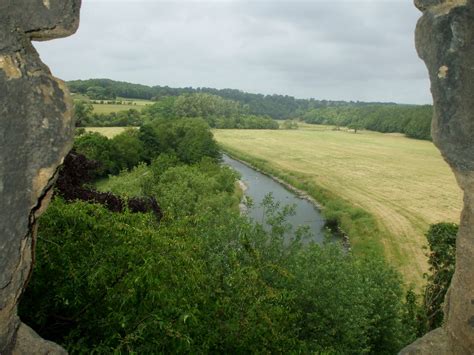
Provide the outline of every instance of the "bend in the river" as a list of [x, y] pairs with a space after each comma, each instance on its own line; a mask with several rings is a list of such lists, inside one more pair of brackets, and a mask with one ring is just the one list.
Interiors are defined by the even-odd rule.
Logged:
[[272, 193], [275, 202], [279, 202], [281, 206], [288, 205], [295, 205], [295, 215], [288, 216], [287, 220], [295, 229], [300, 226], [308, 226], [313, 236], [311, 240], [321, 243], [325, 240], [324, 231], [324, 221], [319, 210], [311, 202], [296, 195], [294, 192], [290, 191], [283, 185], [274, 180], [270, 177], [259, 172], [247, 165], [224, 154], [223, 157], [223, 163], [231, 167], [241, 175], [241, 180], [246, 186], [244, 193], [252, 199], [253, 204], [247, 212], [249, 216], [258, 222], [262, 222], [264, 213], [264, 208], [260, 205], [267, 194]]

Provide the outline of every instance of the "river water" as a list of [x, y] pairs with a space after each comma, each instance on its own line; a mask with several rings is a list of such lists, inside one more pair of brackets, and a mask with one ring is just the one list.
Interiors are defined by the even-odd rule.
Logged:
[[241, 175], [241, 180], [246, 186], [245, 195], [250, 197], [253, 202], [253, 206], [246, 212], [250, 217], [261, 223], [263, 219], [264, 211], [261, 203], [267, 194], [272, 193], [274, 201], [278, 202], [282, 205], [295, 205], [295, 214], [286, 219], [295, 229], [299, 226], [308, 226], [312, 235], [310, 240], [320, 243], [324, 242], [324, 232], [323, 234], [324, 221], [319, 211], [311, 202], [299, 197], [284, 186], [269, 177], [226, 155], [223, 155], [223, 163], [231, 167]]

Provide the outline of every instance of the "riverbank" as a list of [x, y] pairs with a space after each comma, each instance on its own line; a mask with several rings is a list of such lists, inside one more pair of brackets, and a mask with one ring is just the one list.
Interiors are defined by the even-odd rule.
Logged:
[[[269, 175], [248, 163], [239, 159], [235, 159], [224, 153], [222, 161], [222, 164], [227, 165], [240, 174], [240, 180], [236, 185], [239, 190], [246, 190], [242, 196], [245, 200], [241, 201], [240, 207], [240, 211], [256, 221], [265, 225], [271, 228], [271, 224], [267, 225], [266, 221], [272, 218], [267, 214], [272, 208], [269, 204], [268, 198], [271, 194], [272, 206], [278, 206], [283, 209], [287, 206], [291, 207], [292, 212], [287, 215], [284, 222], [295, 231], [301, 227], [305, 227], [311, 235], [305, 238], [305, 242], [313, 241], [319, 243], [324, 243], [328, 237], [324, 227], [324, 221], [319, 207], [311, 197], [302, 198], [300, 195], [307, 195], [301, 190], [297, 193], [295, 188], [280, 180]], [[288, 232], [288, 237], [292, 238], [292, 233]]]
[[[234, 155], [227, 149], [224, 154], [232, 159], [237, 161], [255, 171], [266, 176], [277, 183], [281, 185], [289, 191], [296, 195], [299, 198], [307, 201], [323, 215], [324, 206], [320, 203], [307, 192], [294, 186], [284, 179], [270, 173], [270, 172], [253, 165], [249, 162]], [[334, 237], [339, 239], [342, 246], [346, 252], [351, 252], [352, 250], [350, 238], [348, 234], [343, 230], [339, 224], [330, 221], [329, 223], [325, 223], [325, 227], [332, 233]], [[245, 191], [249, 188], [241, 179], [237, 183], [237, 187], [240, 191], [241, 201], [239, 205], [240, 212], [244, 213], [248, 212], [246, 202], [246, 198]]]
[[297, 173], [275, 169], [270, 162], [249, 155], [220, 143], [222, 151], [237, 160], [274, 180], [287, 188], [291, 191], [314, 204], [320, 211], [327, 225], [335, 229], [339, 229], [350, 241], [350, 247], [353, 253], [360, 257], [375, 258], [384, 257], [384, 252], [383, 246], [380, 241], [383, 234], [388, 232], [382, 227], [370, 213], [345, 201], [332, 192], [317, 185], [306, 177]]
[[[309, 202], [316, 208], [320, 211], [323, 209], [323, 206], [319, 203], [312, 197], [306, 192], [294, 186], [282, 179], [264, 170], [258, 168], [258, 167], [254, 166], [250, 163], [235, 156], [228, 152], [224, 153], [235, 160], [264, 175], [268, 177], [283, 186], [290, 191], [300, 198]], [[239, 185], [243, 192], [247, 191], [247, 187], [243, 181], [239, 180]]]
[[[357, 134], [323, 129], [318, 126], [303, 126], [296, 130], [281, 130], [277, 131], [259, 130], [213, 130], [214, 136], [220, 145], [250, 156], [260, 163], [273, 170], [279, 177], [308, 192], [325, 206], [324, 198], [342, 200], [347, 208], [363, 210], [371, 216], [366, 219], [373, 226], [359, 225], [355, 233], [344, 227], [350, 235], [353, 248], [358, 249], [377, 245], [389, 262], [401, 271], [408, 283], [424, 284], [423, 274], [429, 271], [425, 247], [427, 243], [425, 234], [431, 224], [458, 221], [462, 203], [462, 195], [452, 173], [432, 143], [386, 134], [362, 131]], [[317, 194], [309, 191], [313, 187]], [[321, 190], [324, 197], [318, 197]]]

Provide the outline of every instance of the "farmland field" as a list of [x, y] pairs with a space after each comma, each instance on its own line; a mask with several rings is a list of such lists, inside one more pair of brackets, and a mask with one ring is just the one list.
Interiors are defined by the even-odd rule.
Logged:
[[134, 109], [139, 111], [146, 106], [151, 104], [154, 102], [147, 100], [118, 98], [114, 101], [121, 101], [121, 104], [108, 103], [108, 100], [90, 100], [87, 96], [73, 93], [72, 97], [74, 101], [100, 102], [104, 103], [93, 103], [94, 112], [100, 114], [107, 114], [115, 112], [125, 111], [130, 109]]
[[108, 114], [114, 112], [127, 111], [125, 110], [134, 109], [139, 111], [144, 107], [153, 103], [152, 101], [142, 100], [131, 100], [127, 99], [117, 98], [117, 101], [122, 101], [124, 104], [108, 104], [106, 100], [104, 104], [93, 104], [95, 114], [96, 113], [101, 113]]
[[108, 138], [112, 138], [117, 135], [125, 131], [125, 130], [131, 128], [129, 127], [87, 127], [84, 129], [88, 132], [95, 132], [99, 133]]
[[[427, 244], [424, 235], [428, 228], [429, 224], [443, 221], [458, 222], [462, 203], [462, 195], [449, 168], [432, 142], [410, 139], [402, 136], [363, 131], [356, 134], [345, 131], [334, 131], [329, 127], [304, 125], [298, 130], [214, 130], [214, 136], [222, 147], [243, 157], [264, 161], [274, 171], [281, 171], [325, 189], [373, 215], [383, 232], [378, 234], [369, 242], [381, 244], [388, 260], [400, 270], [408, 283], [421, 284], [423, 272], [427, 271], [426, 251], [422, 247]], [[358, 241], [352, 240], [356, 246]]]
[[142, 104], [142, 106], [130, 104], [119, 104], [121, 105], [113, 104], [93, 104], [94, 112], [99, 114], [103, 113], [104, 114], [108, 114], [114, 112], [126, 111], [130, 109], [140, 110], [140, 109], [144, 107]]

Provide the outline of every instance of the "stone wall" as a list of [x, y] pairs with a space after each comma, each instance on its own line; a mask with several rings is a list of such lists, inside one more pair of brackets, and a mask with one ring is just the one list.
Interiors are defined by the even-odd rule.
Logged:
[[432, 125], [433, 140], [452, 169], [459, 185], [464, 193], [464, 203], [457, 243], [456, 270], [445, 301], [445, 324], [442, 328], [435, 330], [402, 351], [403, 354], [474, 354], [474, 2], [470, 0], [415, 0], [415, 4], [423, 13], [416, 30], [416, 44], [419, 55], [425, 62], [429, 72], [435, 112]]
[[31, 40], [47, 40], [67, 36], [76, 31], [79, 21], [80, 0], [0, 0], [0, 271], [0, 354], [13, 353], [17, 354], [30, 353], [40, 354], [65, 352], [61, 348], [40, 338], [29, 328], [20, 322], [16, 309], [19, 298], [30, 276], [34, 259], [36, 220], [48, 204], [57, 169], [72, 145], [74, 123], [72, 119], [72, 103], [64, 83], [54, 78], [47, 67], [42, 62], [31, 44]]

